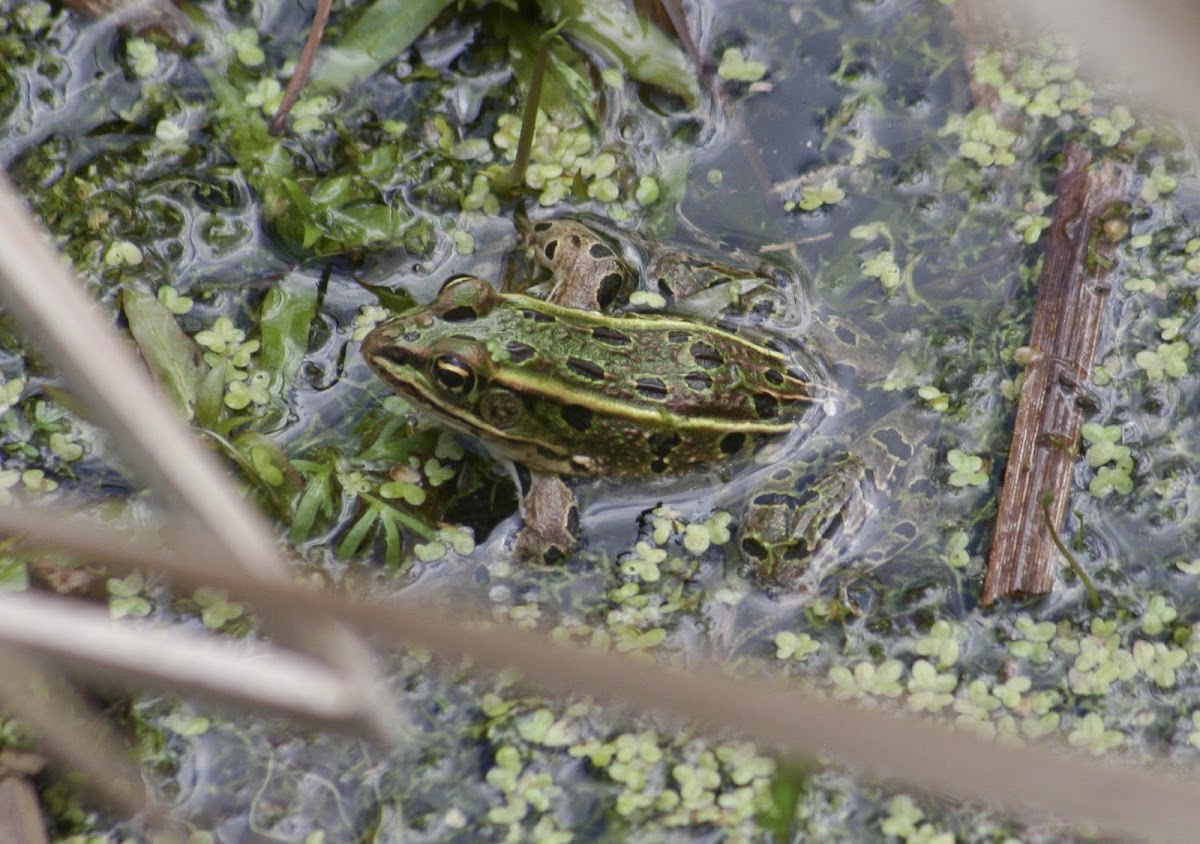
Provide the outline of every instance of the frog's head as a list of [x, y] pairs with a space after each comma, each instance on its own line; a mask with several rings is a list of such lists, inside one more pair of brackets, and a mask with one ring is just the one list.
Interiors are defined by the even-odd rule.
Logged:
[[373, 329], [362, 341], [362, 354], [372, 369], [394, 389], [423, 410], [434, 413], [446, 423], [494, 444], [523, 416], [523, 402], [509, 390], [496, 386], [495, 343], [489, 343], [488, 316], [503, 299], [486, 281], [470, 276], [456, 276], [445, 283], [435, 302], [404, 312]]
[[472, 276], [460, 275], [445, 281], [435, 302], [405, 311], [376, 327], [362, 341], [362, 354], [372, 369], [398, 391], [424, 407], [438, 411], [444, 404], [460, 402], [473, 394], [491, 361], [481, 341], [473, 337], [472, 325], [489, 314], [500, 297], [486, 281]]

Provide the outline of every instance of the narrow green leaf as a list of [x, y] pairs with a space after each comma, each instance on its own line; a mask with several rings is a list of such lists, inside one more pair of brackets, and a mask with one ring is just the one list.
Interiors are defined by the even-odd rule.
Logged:
[[381, 523], [384, 533], [386, 546], [385, 565], [394, 566], [399, 563], [402, 549], [399, 530], [395, 520], [386, 512], [382, 512], [381, 517]]
[[290, 540], [294, 545], [306, 540], [310, 535], [318, 514], [324, 512], [328, 514], [331, 510], [331, 473], [325, 472], [311, 477], [294, 511], [290, 532]]
[[760, 819], [766, 828], [770, 830], [776, 842], [787, 842], [792, 841], [798, 802], [807, 787], [811, 771], [809, 766], [789, 759], [781, 759], [778, 764], [770, 785], [770, 808]]
[[200, 384], [208, 369], [195, 342], [182, 331], [172, 313], [152, 294], [127, 286], [121, 293], [121, 303], [134, 339], [153, 376], [188, 420], [193, 418]]
[[298, 371], [308, 350], [309, 331], [316, 314], [316, 289], [310, 284], [299, 285], [277, 285], [269, 290], [263, 302], [260, 315], [260, 363], [276, 382], [288, 386]]
[[223, 404], [226, 374], [228, 362], [223, 360], [215, 367], [209, 368], [198, 387], [195, 408], [195, 420], [198, 426], [213, 431], [218, 430]]
[[342, 91], [369, 77], [407, 50], [447, 6], [451, 5], [452, 0], [377, 0], [370, 4], [337, 44], [323, 47], [311, 78], [314, 85]]
[[363, 543], [379, 515], [379, 510], [371, 506], [356, 522], [346, 534], [338, 545], [336, 553], [339, 558], [345, 559], [354, 555]]
[[361, 500], [365, 501], [378, 511], [388, 513], [396, 522], [421, 536], [426, 541], [431, 541], [437, 536], [437, 528], [423, 522], [415, 516], [394, 507], [379, 497], [363, 491], [359, 496]]

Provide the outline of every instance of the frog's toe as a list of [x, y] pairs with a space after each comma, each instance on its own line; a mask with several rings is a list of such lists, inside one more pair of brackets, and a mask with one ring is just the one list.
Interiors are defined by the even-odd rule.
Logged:
[[565, 520], [559, 524], [537, 526], [527, 524], [518, 533], [514, 542], [514, 550], [519, 559], [550, 565], [562, 563], [580, 544], [578, 508], [572, 505], [566, 514]]

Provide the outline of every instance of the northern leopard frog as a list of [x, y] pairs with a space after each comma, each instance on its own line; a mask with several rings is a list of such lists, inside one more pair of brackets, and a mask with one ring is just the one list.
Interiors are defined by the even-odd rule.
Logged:
[[[616, 241], [575, 219], [527, 224], [525, 236], [537, 261], [550, 271], [552, 287], [543, 297], [498, 291], [484, 280], [463, 274], [445, 282], [435, 302], [406, 311], [376, 327], [363, 341], [363, 353], [370, 366], [397, 391], [449, 426], [478, 438], [494, 455], [515, 465], [525, 524], [515, 543], [519, 555], [554, 561], [578, 546], [578, 512], [564, 476], [630, 477], [674, 474], [702, 465], [748, 457], [760, 443], [811, 423], [829, 394], [819, 362], [800, 348], [789, 348], [746, 325], [762, 322], [780, 309], [785, 287], [771, 276], [660, 250], [640, 273], [620, 254]], [[776, 470], [752, 496], [738, 541], [762, 580], [788, 589], [799, 582], [809, 558], [831, 539], [860, 524], [866, 511], [862, 491], [868, 474], [878, 483], [879, 460], [852, 452], [833, 472], [815, 479], [791, 468]], [[638, 288], [673, 306], [720, 288], [722, 297], [735, 291], [741, 318], [710, 325], [693, 318], [640, 311], [629, 302]]]

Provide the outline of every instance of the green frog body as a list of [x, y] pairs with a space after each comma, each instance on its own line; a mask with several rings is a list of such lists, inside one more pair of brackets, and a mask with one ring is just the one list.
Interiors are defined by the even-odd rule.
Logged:
[[[813, 425], [831, 395], [820, 362], [801, 348], [790, 348], [746, 323], [760, 322], [782, 308], [782, 287], [759, 274], [671, 252], [660, 252], [639, 274], [612, 238], [577, 220], [541, 221], [526, 228], [526, 238], [536, 260], [549, 270], [551, 288], [543, 297], [496, 290], [486, 281], [466, 274], [448, 279], [434, 302], [404, 312], [377, 326], [363, 341], [363, 353], [370, 366], [399, 393], [446, 425], [478, 439], [498, 458], [514, 464], [525, 524], [516, 541], [517, 554], [553, 562], [569, 553], [580, 541], [575, 499], [562, 479], [572, 476], [619, 478], [675, 475], [709, 465], [749, 459], [762, 443]], [[838, 461], [837, 470], [813, 480], [786, 467], [773, 472], [751, 497], [738, 542], [762, 579], [789, 589], [808, 567], [804, 560], [860, 520], [867, 467], [882, 465], [865, 454]], [[741, 319], [710, 324], [692, 316], [643, 312], [630, 302], [639, 287], [658, 303], [672, 305], [732, 284], [740, 292]]]

